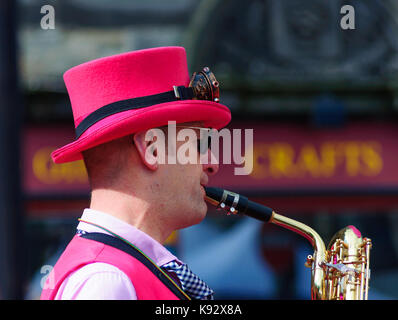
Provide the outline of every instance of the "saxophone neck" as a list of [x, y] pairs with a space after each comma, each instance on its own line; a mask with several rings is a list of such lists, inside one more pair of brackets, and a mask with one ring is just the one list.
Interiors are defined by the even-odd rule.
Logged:
[[311, 244], [316, 251], [324, 253], [326, 252], [326, 248], [324, 243], [322, 239], [317, 232], [310, 227], [300, 222], [295, 220], [278, 214], [273, 212], [272, 216], [269, 222], [274, 224], [285, 228], [295, 232], [306, 238]]
[[325, 271], [323, 267], [326, 260], [326, 248], [324, 242], [317, 232], [310, 227], [300, 222], [273, 212], [269, 222], [287, 229], [299, 234], [308, 240], [311, 244], [314, 250], [313, 256], [309, 256], [306, 265], [312, 269], [311, 292], [312, 299], [325, 299], [325, 284], [324, 280], [325, 276]]

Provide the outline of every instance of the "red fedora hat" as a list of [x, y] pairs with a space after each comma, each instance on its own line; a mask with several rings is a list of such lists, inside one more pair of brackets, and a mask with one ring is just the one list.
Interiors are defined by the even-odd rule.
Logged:
[[230, 110], [219, 102], [218, 90], [219, 86], [214, 76], [207, 67], [200, 72], [195, 74], [190, 82], [185, 49], [181, 47], [161, 47], [135, 51], [98, 59], [76, 66], [65, 72], [64, 79], [71, 103], [76, 131], [76, 140], [54, 151], [52, 155], [54, 163], [63, 163], [82, 159], [81, 152], [98, 145], [140, 131], [167, 125], [170, 120], [178, 123], [198, 121], [202, 121], [204, 126], [219, 129], [227, 125], [231, 118]]

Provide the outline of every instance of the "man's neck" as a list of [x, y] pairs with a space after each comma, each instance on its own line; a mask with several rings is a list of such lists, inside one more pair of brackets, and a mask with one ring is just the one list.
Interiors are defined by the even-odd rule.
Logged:
[[131, 225], [144, 232], [160, 243], [164, 243], [173, 230], [165, 230], [166, 226], [159, 223], [159, 219], [156, 219], [156, 213], [150, 213], [151, 208], [149, 204], [143, 200], [117, 191], [111, 190], [97, 189], [92, 192], [91, 197], [90, 208], [99, 211], [105, 212]]

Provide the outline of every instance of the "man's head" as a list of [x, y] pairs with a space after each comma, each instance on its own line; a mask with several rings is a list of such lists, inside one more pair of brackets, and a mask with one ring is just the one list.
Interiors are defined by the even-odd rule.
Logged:
[[[65, 84], [69, 94], [75, 124], [76, 140], [54, 151], [51, 156], [56, 164], [84, 159], [92, 188], [92, 207], [115, 214], [135, 225], [168, 230], [185, 227], [201, 221], [206, 214], [206, 206], [203, 200], [204, 192], [202, 185], [207, 183], [208, 175], [215, 173], [218, 169], [217, 165], [203, 164], [199, 161], [188, 164], [150, 161], [159, 156], [170, 155], [170, 147], [165, 150], [152, 149], [154, 142], [145, 140], [145, 132], [151, 128], [161, 127], [174, 120], [178, 130], [185, 130], [177, 127], [183, 123], [198, 126], [219, 129], [227, 125], [231, 118], [230, 110], [219, 102], [219, 84], [210, 69], [206, 67], [189, 77], [186, 53], [183, 47], [162, 47], [134, 51], [93, 60], [69, 69], [64, 75]], [[135, 220], [130, 222], [128, 212], [135, 212]], [[186, 144], [182, 141], [175, 141], [177, 148]], [[167, 143], [170, 135], [166, 131]], [[198, 135], [200, 129], [195, 129]]]

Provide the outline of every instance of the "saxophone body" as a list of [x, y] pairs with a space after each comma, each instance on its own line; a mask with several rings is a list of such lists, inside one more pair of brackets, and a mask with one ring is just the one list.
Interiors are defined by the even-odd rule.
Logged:
[[256, 219], [274, 224], [290, 230], [306, 238], [311, 244], [314, 250], [313, 255], [308, 256], [305, 265], [311, 269], [311, 298], [314, 300], [367, 300], [368, 296], [370, 273], [370, 250], [372, 246], [371, 240], [367, 238], [363, 238], [359, 230], [352, 226], [348, 226], [337, 232], [332, 238], [327, 248], [318, 233], [310, 227], [296, 220], [278, 214], [268, 207], [252, 202], [245, 197], [236, 193], [217, 188], [206, 187], [206, 200], [220, 209], [224, 210], [229, 214], [240, 214], [250, 216]]

